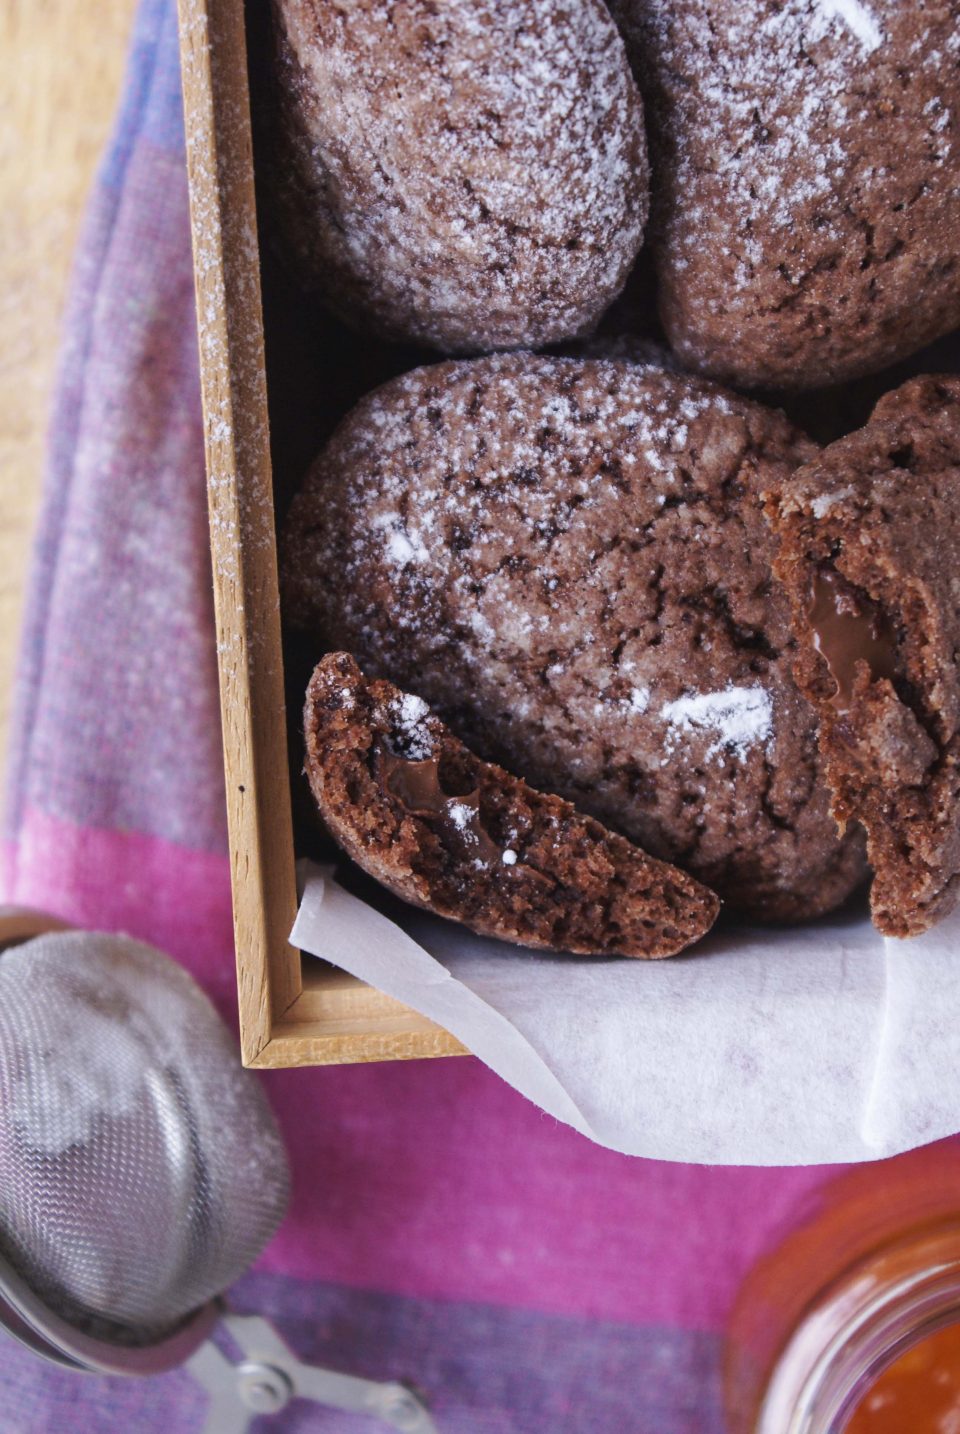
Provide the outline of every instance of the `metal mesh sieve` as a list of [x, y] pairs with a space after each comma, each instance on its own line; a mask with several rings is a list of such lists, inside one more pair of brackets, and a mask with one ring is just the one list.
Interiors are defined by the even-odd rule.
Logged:
[[131, 1345], [149, 1344], [232, 1283], [254, 1260], [281, 1220], [288, 1194], [287, 1161], [278, 1131], [256, 1078], [240, 1066], [232, 1040], [216, 1012], [185, 971], [154, 949], [124, 937], [58, 931], [9, 950], [0, 957], [0, 1252], [54, 1313], [95, 1337]]

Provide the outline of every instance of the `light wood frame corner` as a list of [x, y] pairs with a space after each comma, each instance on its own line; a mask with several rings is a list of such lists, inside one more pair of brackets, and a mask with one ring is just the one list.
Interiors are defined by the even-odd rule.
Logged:
[[277, 567], [243, 0], [178, 0], [206, 453], [242, 1054], [245, 1065], [275, 1067], [445, 1056], [465, 1052], [455, 1037], [411, 1009], [314, 958], [304, 958], [288, 941], [297, 905], [293, 827], [289, 786]]

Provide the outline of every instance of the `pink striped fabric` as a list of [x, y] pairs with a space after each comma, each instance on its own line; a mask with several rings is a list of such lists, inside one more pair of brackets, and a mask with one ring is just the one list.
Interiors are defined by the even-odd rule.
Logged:
[[[445, 1431], [519, 1430], [539, 1434], [720, 1434], [719, 1333], [744, 1270], [816, 1197], [831, 1171], [697, 1168], [630, 1159], [599, 1148], [541, 1114], [472, 1059], [274, 1073], [263, 1077], [289, 1140], [295, 1183], [291, 1214], [255, 1273], [234, 1294], [240, 1304], [266, 1309], [297, 1348], [362, 1371], [427, 1379]], [[50, 462], [24, 640], [0, 873], [4, 899], [37, 905], [92, 929], [126, 929], [180, 958], [232, 1020], [234, 979], [183, 143], [173, 0], [142, 0], [120, 120], [96, 187], [78, 264], [51, 435]], [[187, 1379], [174, 1375], [144, 1391], [105, 1380], [73, 1381], [0, 1342], [0, 1393], [4, 1430], [164, 1431], [197, 1429], [203, 1410]], [[346, 1433], [361, 1426], [337, 1415], [312, 1414], [308, 1427]], [[294, 1405], [272, 1428], [306, 1429]]]

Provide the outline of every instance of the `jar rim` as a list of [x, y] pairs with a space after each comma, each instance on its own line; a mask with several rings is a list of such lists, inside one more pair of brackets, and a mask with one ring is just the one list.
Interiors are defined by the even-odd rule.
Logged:
[[858, 1399], [902, 1353], [949, 1324], [960, 1322], [960, 1219], [933, 1230], [925, 1229], [888, 1243], [841, 1272], [810, 1304], [780, 1352], [768, 1382], [756, 1423], [756, 1434], [840, 1434]]

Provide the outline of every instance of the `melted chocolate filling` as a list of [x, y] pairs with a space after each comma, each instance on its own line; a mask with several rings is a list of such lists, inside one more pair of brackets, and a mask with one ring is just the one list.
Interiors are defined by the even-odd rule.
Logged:
[[375, 757], [376, 776], [386, 791], [403, 805], [410, 814], [421, 817], [439, 829], [443, 840], [461, 846], [469, 857], [487, 864], [502, 861], [502, 850], [490, 837], [481, 820], [479, 790], [475, 789], [463, 796], [452, 796], [443, 791], [439, 776], [439, 758], [412, 759], [402, 757], [384, 748], [378, 748]]
[[831, 700], [840, 714], [849, 711], [860, 664], [866, 664], [872, 680], [888, 679], [892, 681], [897, 675], [897, 642], [895, 629], [887, 616], [877, 604], [831, 568], [821, 567], [814, 580], [812, 598], [808, 612], [816, 648], [825, 659], [837, 690]]

